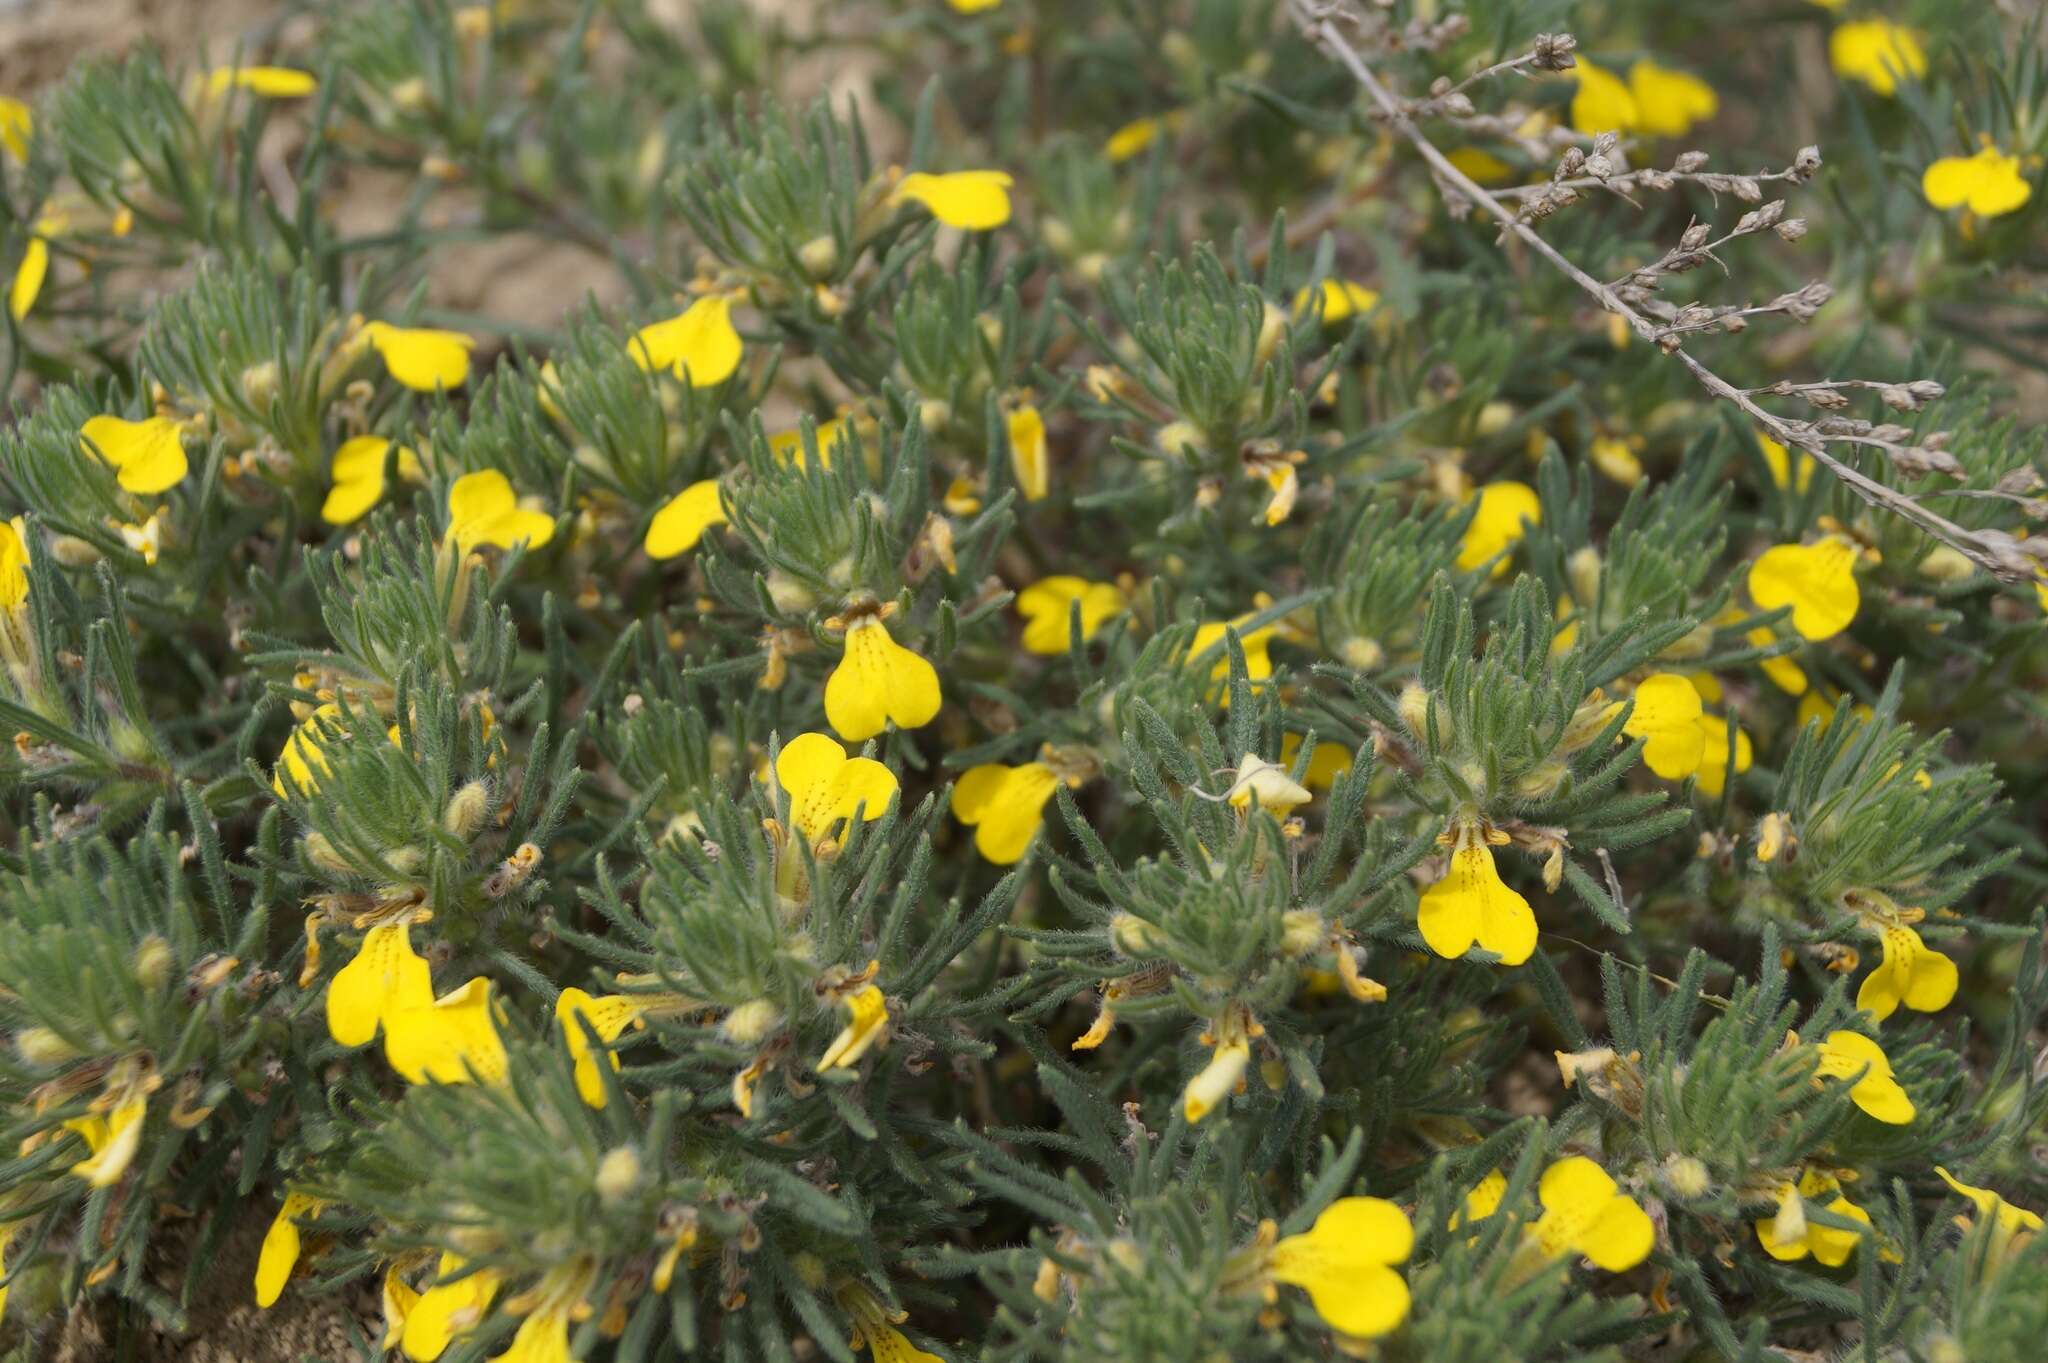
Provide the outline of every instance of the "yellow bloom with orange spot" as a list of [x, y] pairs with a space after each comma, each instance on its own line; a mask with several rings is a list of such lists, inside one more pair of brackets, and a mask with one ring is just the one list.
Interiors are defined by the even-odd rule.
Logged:
[[[1432, 951], [1448, 959], [1460, 958], [1475, 945], [1498, 956], [1504, 965], [1517, 966], [1528, 960], [1537, 943], [1539, 929], [1529, 901], [1500, 880], [1488, 837], [1472, 822], [1459, 823], [1444, 875], [1422, 894], [1418, 907], [1418, 929]], [[1505, 835], [1493, 835], [1505, 844]]]
[[1918, 1012], [1935, 1012], [1949, 1005], [1957, 991], [1959, 979], [1956, 963], [1945, 954], [1929, 949], [1915, 928], [1894, 922], [1880, 928], [1882, 963], [1864, 979], [1857, 993], [1857, 1008], [1871, 1012], [1879, 1021], [1890, 1017], [1901, 1005]]
[[859, 742], [880, 734], [890, 722], [903, 729], [915, 729], [931, 722], [941, 708], [942, 698], [936, 668], [919, 655], [895, 642], [879, 615], [867, 615], [851, 623], [845, 633], [843, 658], [826, 682], [823, 701], [828, 721], [844, 740]]

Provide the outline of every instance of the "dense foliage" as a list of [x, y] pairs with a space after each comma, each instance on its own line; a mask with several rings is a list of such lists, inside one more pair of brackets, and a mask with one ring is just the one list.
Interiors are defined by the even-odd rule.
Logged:
[[[253, 1326], [274, 1358], [839, 1360], [1823, 1360], [2013, 1363], [2040, 1357], [2048, 1283], [2043, 917], [2048, 654], [2041, 333], [2048, 86], [2039, 24], [1951, 1], [903, 0], [778, 8], [633, 0], [333, 0], [286, 10], [212, 65], [141, 50], [0, 103], [0, 377], [0, 725], [0, 1104], [1, 1357], [135, 1357]], [[510, 285], [538, 326], [451, 305], [446, 280], [479, 250], [514, 238], [544, 248]]]

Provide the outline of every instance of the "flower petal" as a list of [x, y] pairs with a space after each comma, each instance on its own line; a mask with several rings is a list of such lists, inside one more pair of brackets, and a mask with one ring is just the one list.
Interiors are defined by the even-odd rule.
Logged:
[[724, 382], [737, 368], [743, 353], [743, 343], [731, 321], [732, 298], [722, 293], [698, 297], [682, 314], [640, 329], [629, 342], [628, 350], [643, 369], [670, 371], [693, 387], [710, 387]]
[[694, 547], [709, 527], [729, 523], [723, 505], [720, 484], [713, 478], [692, 484], [671, 498], [652, 518], [645, 536], [644, 547], [649, 556], [656, 559], [672, 558]]
[[1008, 190], [1014, 181], [1008, 173], [998, 170], [970, 170], [945, 174], [915, 173], [905, 176], [891, 197], [896, 201], [911, 199], [923, 205], [943, 224], [965, 230], [989, 230], [1007, 223], [1012, 212]]

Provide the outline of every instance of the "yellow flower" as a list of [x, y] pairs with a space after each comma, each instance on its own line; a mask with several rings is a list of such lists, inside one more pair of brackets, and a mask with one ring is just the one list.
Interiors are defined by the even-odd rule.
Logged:
[[1778, 1186], [1779, 1212], [1774, 1216], [1757, 1219], [1753, 1224], [1760, 1244], [1773, 1259], [1790, 1262], [1811, 1256], [1825, 1267], [1837, 1267], [1846, 1262], [1862, 1238], [1861, 1232], [1820, 1225], [1804, 1218], [1802, 1202], [1812, 1202], [1826, 1211], [1870, 1226], [1869, 1214], [1842, 1195], [1838, 1180], [1816, 1169], [1806, 1169], [1796, 1187], [1788, 1182]]
[[2020, 158], [1987, 144], [1971, 157], [1944, 157], [1931, 164], [1923, 174], [1922, 189], [1932, 206], [1944, 210], [1963, 207], [1983, 218], [2014, 212], [2030, 200], [2033, 188], [2022, 174]]
[[[1541, 506], [1536, 492], [1524, 483], [1508, 480], [1487, 484], [1477, 490], [1478, 509], [1465, 530], [1456, 566], [1461, 571], [1471, 571], [1503, 554], [1524, 536], [1529, 526], [1541, 523]], [[1504, 558], [1492, 569], [1495, 576], [1503, 575], [1508, 565]]]
[[994, 864], [1009, 865], [1021, 860], [1043, 822], [1044, 808], [1058, 786], [1058, 777], [1051, 767], [1039, 761], [1012, 767], [997, 763], [977, 765], [961, 775], [950, 796], [951, 812], [961, 823], [975, 828], [975, 845], [980, 855]]
[[460, 387], [468, 381], [473, 339], [460, 332], [427, 328], [405, 328], [378, 321], [365, 323], [362, 334], [383, 359], [392, 378], [408, 389], [427, 393]]
[[[1351, 769], [1354, 763], [1354, 753], [1337, 742], [1319, 739], [1310, 757], [1309, 766], [1302, 783], [1314, 790], [1330, 790], [1338, 776]], [[1296, 733], [1283, 734], [1280, 763], [1291, 770], [1304, 737]]]
[[729, 523], [723, 505], [720, 484], [716, 479], [707, 479], [692, 484], [674, 496], [658, 510], [650, 522], [644, 540], [644, 548], [650, 557], [660, 560], [672, 558], [693, 548], [710, 527]]
[[29, 237], [9, 290], [9, 314], [17, 323], [26, 318], [40, 294], [48, 274], [51, 254], [48, 238], [37, 233]]
[[310, 72], [271, 66], [220, 67], [206, 74], [205, 93], [208, 99], [217, 99], [232, 89], [239, 88], [264, 98], [295, 98], [310, 95], [317, 89], [317, 80]]
[[1811, 483], [1815, 466], [1811, 457], [1802, 451], [1795, 454], [1783, 444], [1759, 432], [1756, 438], [1774, 484], [1781, 489], [1788, 489], [1799, 494], [1805, 493]]
[[33, 127], [32, 111], [26, 103], [10, 97], [0, 96], [0, 147], [18, 161], [26, 161]]
[[1242, 1080], [1250, 1059], [1249, 1042], [1243, 1035], [1218, 1040], [1204, 1067], [1186, 1085], [1183, 1096], [1183, 1116], [1191, 1124], [1198, 1124], [1233, 1092]]
[[1747, 579], [1750, 598], [1763, 610], [1791, 606], [1791, 623], [1800, 635], [1811, 641], [1825, 640], [1841, 632], [1855, 619], [1861, 599], [1853, 571], [1857, 556], [1855, 546], [1839, 536], [1828, 536], [1810, 545], [1788, 544], [1770, 548], [1749, 566]]
[[819, 1072], [852, 1067], [885, 1035], [889, 1020], [886, 1001], [880, 988], [869, 983], [841, 1000], [848, 1013], [848, 1021], [818, 1061], [817, 1068]]
[[1488, 840], [1473, 823], [1460, 823], [1444, 876], [1421, 895], [1418, 910], [1418, 927], [1427, 945], [1438, 955], [1452, 960], [1461, 957], [1475, 945], [1497, 955], [1505, 965], [1516, 966], [1526, 962], [1535, 949], [1538, 936], [1536, 919], [1527, 900], [1500, 880]]
[[[1726, 788], [1729, 722], [1724, 717], [1703, 715], [1698, 722], [1703, 741], [1701, 757], [1696, 773], [1697, 784], [1701, 792], [1710, 797], [1719, 797]], [[1753, 761], [1753, 746], [1749, 735], [1738, 726], [1735, 730], [1735, 771], [1739, 774], [1749, 770]]]
[[114, 1106], [110, 1118], [97, 1113], [63, 1122], [65, 1128], [81, 1136], [89, 1149], [89, 1157], [72, 1165], [69, 1171], [96, 1188], [108, 1187], [119, 1181], [131, 1163], [139, 1147], [147, 1098], [139, 1093]]
[[1943, 953], [1930, 950], [1914, 928], [1900, 924], [1890, 924], [1881, 929], [1882, 963], [1865, 978], [1857, 994], [1857, 1008], [1871, 1012], [1879, 1021], [1890, 1017], [1902, 1004], [1915, 1012], [1935, 1012], [1949, 1005], [1958, 989], [1958, 970], [1954, 961]]
[[970, 170], [943, 174], [919, 172], [906, 175], [890, 196], [891, 204], [910, 199], [924, 206], [944, 225], [971, 231], [986, 230], [1001, 226], [1010, 219], [1011, 205], [1008, 191], [1014, 180], [1008, 173], [997, 170]]
[[[1802, 696], [1807, 692], [1809, 680], [1804, 670], [1788, 656], [1779, 655], [1761, 660], [1759, 668], [1773, 684], [1791, 696]], [[1748, 631], [1745, 637], [1753, 647], [1764, 648], [1776, 643], [1776, 636], [1767, 628], [1760, 627]]]
[[1149, 115], [1124, 124], [1113, 132], [1104, 144], [1105, 155], [1112, 163], [1119, 163], [1134, 157], [1148, 148], [1157, 140], [1163, 126], [1160, 119]]
[[[1197, 659], [1212, 648], [1217, 648], [1216, 660], [1210, 667], [1209, 676], [1212, 681], [1226, 682], [1229, 674], [1228, 648], [1224, 646], [1227, 629], [1234, 628], [1241, 631], [1247, 616], [1227, 623], [1210, 623], [1199, 626], [1189, 645], [1188, 658]], [[1267, 650], [1275, 630], [1270, 625], [1248, 633], [1240, 632], [1239, 640], [1245, 659], [1247, 677], [1256, 693], [1260, 688], [1255, 684], [1272, 676], [1273, 667]], [[1228, 696], [1226, 688], [1221, 697], [1223, 705], [1228, 705]]]
[[109, 517], [107, 525], [116, 531], [125, 546], [142, 558], [146, 566], [155, 566], [160, 556], [163, 524], [162, 511], [158, 510], [140, 522], [123, 522]]
[[[380, 501], [385, 491], [387, 457], [394, 443], [382, 436], [362, 435], [344, 442], [335, 452], [330, 467], [332, 486], [322, 506], [322, 518], [331, 525], [346, 525], [358, 520]], [[403, 476], [418, 477], [421, 471], [417, 457], [408, 447], [397, 447], [398, 468]]]
[[1513, 174], [1513, 169], [1506, 161], [1479, 147], [1460, 147], [1447, 154], [1453, 166], [1477, 184], [1486, 186], [1505, 182]]
[[1489, 1218], [1496, 1213], [1507, 1192], [1507, 1178], [1496, 1168], [1489, 1171], [1465, 1196], [1460, 1210], [1452, 1215], [1449, 1224], [1450, 1229]]
[[11, 609], [24, 606], [29, 592], [28, 570], [29, 556], [20, 516], [7, 520], [0, 520], [0, 608]]
[[1554, 1258], [1575, 1252], [1610, 1272], [1623, 1272], [1643, 1262], [1654, 1245], [1654, 1228], [1647, 1214], [1636, 1202], [1621, 1192], [1612, 1177], [1594, 1161], [1582, 1156], [1569, 1156], [1548, 1166], [1539, 1183], [1538, 1194], [1545, 1211], [1530, 1229], [1531, 1236], [1544, 1253]]
[[2043, 1219], [2039, 1214], [2006, 1202], [2001, 1196], [1991, 1190], [1962, 1183], [1949, 1174], [1945, 1168], [1937, 1166], [1935, 1171], [1954, 1191], [1970, 1200], [1975, 1206], [1979, 1215], [1991, 1220], [2002, 1237], [2007, 1239], [2020, 1232], [2039, 1233], [2044, 1229]]
[[1371, 311], [1379, 303], [1379, 295], [1374, 291], [1352, 281], [1325, 278], [1313, 292], [1305, 287], [1296, 294], [1292, 304], [1293, 315], [1298, 318], [1307, 314], [1315, 298], [1321, 298], [1322, 322], [1326, 325], [1333, 325]]
[[1581, 133], [1626, 132], [1636, 127], [1639, 119], [1637, 102], [1628, 85], [1611, 73], [1584, 60], [1578, 63], [1578, 85], [1570, 105], [1570, 116], [1573, 127]]
[[942, 700], [937, 671], [926, 659], [896, 643], [879, 617], [870, 615], [851, 623], [844, 636], [844, 656], [827, 681], [823, 698], [827, 719], [843, 739], [857, 743], [878, 735], [891, 722], [904, 729], [916, 729], [930, 722], [937, 715]]
[[[608, 1044], [616, 1040], [628, 1025], [642, 1026], [640, 1018], [645, 1002], [632, 996], [613, 995], [593, 997], [578, 987], [565, 988], [556, 999], [555, 1016], [573, 1060], [575, 1081], [581, 1098], [592, 1108], [603, 1109], [609, 1098], [581, 1019], [587, 1019], [601, 1042]], [[617, 1054], [606, 1051], [611, 1067], [617, 1072], [621, 1064]]]
[[1860, 1074], [1852, 1086], [1852, 1099], [1857, 1107], [1876, 1120], [1894, 1125], [1910, 1123], [1915, 1115], [1915, 1108], [1909, 1096], [1895, 1078], [1889, 1061], [1877, 1042], [1855, 1031], [1839, 1030], [1830, 1033], [1821, 1045], [1816, 1077], [1850, 1079]]
[[1021, 640], [1026, 651], [1039, 656], [1056, 656], [1070, 651], [1072, 637], [1072, 605], [1079, 603], [1081, 642], [1090, 641], [1106, 620], [1124, 610], [1123, 592], [1115, 584], [1091, 582], [1076, 576], [1052, 575], [1026, 587], [1017, 596], [1015, 606], [1026, 621]]
[[[938, 1356], [916, 1348], [895, 1326], [890, 1317], [864, 1288], [840, 1292], [840, 1301], [854, 1321], [853, 1348], [867, 1348], [874, 1363], [945, 1363]], [[956, 7], [967, 13], [991, 7], [1000, 0], [951, 0]], [[893, 1320], [900, 1321], [908, 1317], [899, 1311]]]
[[410, 924], [402, 922], [371, 927], [366, 933], [356, 955], [330, 982], [325, 1002], [326, 1018], [331, 1038], [342, 1046], [362, 1046], [373, 1040], [380, 1025], [388, 1032], [394, 1015], [404, 1010], [429, 1006], [434, 1002], [429, 965], [409, 944]]
[[465, 1083], [474, 1078], [493, 1084], [504, 1082], [508, 1074], [508, 1059], [494, 1021], [489, 979], [478, 976], [457, 989], [427, 1004], [397, 1010], [385, 1019], [385, 1053], [388, 1062], [410, 1083]]
[[1312, 793], [1289, 776], [1286, 769], [1248, 752], [1242, 756], [1235, 778], [1227, 794], [1228, 803], [1234, 808], [1249, 811], [1255, 800], [1260, 808], [1283, 821], [1293, 809], [1312, 800]]
[[330, 771], [321, 747], [324, 731], [342, 715], [339, 705], [330, 702], [319, 705], [288, 736], [281, 751], [273, 777], [273, 789], [280, 799], [288, 798], [290, 792], [284, 783], [287, 776], [300, 794], [313, 795], [318, 789], [318, 775]]
[[1681, 137], [1687, 134], [1695, 123], [1711, 119], [1718, 112], [1718, 98], [1712, 87], [1702, 79], [1685, 72], [1665, 68], [1645, 59], [1635, 63], [1629, 71], [1629, 88], [1638, 112], [1633, 129], [1652, 136]]
[[1027, 501], [1042, 501], [1049, 493], [1050, 468], [1045, 427], [1041, 413], [1034, 405], [1024, 404], [1011, 411], [1007, 419], [1007, 430], [1013, 471], [1022, 497]]
[[405, 1355], [419, 1363], [433, 1363], [456, 1335], [467, 1332], [482, 1319], [499, 1287], [499, 1274], [487, 1268], [447, 1282], [466, 1262], [452, 1253], [442, 1253], [436, 1275], [443, 1281], [421, 1293], [406, 1312], [401, 1339]]
[[743, 353], [742, 341], [731, 320], [733, 294], [710, 294], [696, 299], [682, 314], [640, 329], [629, 341], [628, 350], [642, 369], [653, 371], [667, 370], [694, 387], [710, 387], [724, 382], [737, 368]]
[[420, 1300], [421, 1294], [404, 1281], [399, 1274], [397, 1263], [388, 1265], [382, 1279], [380, 1295], [385, 1327], [379, 1343], [381, 1348], [387, 1351], [400, 1346], [408, 1319]]
[[553, 518], [545, 513], [521, 508], [505, 474], [494, 468], [466, 474], [454, 482], [449, 491], [449, 532], [464, 551], [483, 543], [510, 550], [521, 542], [536, 550], [551, 541], [555, 527]]
[[1614, 481], [1625, 486], [1632, 486], [1646, 475], [1636, 447], [1639, 442], [1616, 436], [1599, 436], [1589, 443], [1588, 456], [1595, 468]]
[[503, 1353], [493, 1356], [491, 1363], [571, 1363], [568, 1328], [571, 1306], [553, 1305], [534, 1309], [523, 1319], [510, 1345]]
[[1338, 1333], [1355, 1338], [1374, 1338], [1395, 1330], [1408, 1315], [1410, 1300], [1407, 1284], [1392, 1266], [1407, 1260], [1413, 1245], [1413, 1230], [1407, 1215], [1393, 1203], [1374, 1197], [1345, 1197], [1334, 1202], [1319, 1215], [1309, 1231], [1281, 1239], [1269, 1252], [1268, 1271], [1273, 1280], [1305, 1288], [1318, 1315]]
[[985, 12], [998, 7], [1003, 0], [946, 0], [950, 7], [957, 13], [969, 15]]
[[882, 817], [899, 788], [895, 774], [882, 763], [863, 757], [849, 758], [841, 744], [828, 735], [814, 732], [798, 735], [779, 749], [774, 768], [776, 784], [789, 796], [791, 823], [812, 843], [820, 842], [843, 820], [873, 821]]
[[1929, 62], [1919, 33], [1882, 18], [1840, 24], [1831, 35], [1829, 47], [1831, 64], [1838, 76], [1862, 82], [1880, 96], [1894, 95], [1900, 76], [1916, 79], [1924, 75]]
[[95, 454], [117, 470], [117, 481], [124, 490], [143, 495], [157, 494], [176, 486], [186, 475], [189, 467], [182, 443], [182, 425], [171, 417], [157, 416], [134, 422], [108, 414], [89, 418], [80, 429], [81, 447], [87, 454]]
[[[1686, 677], [1672, 673], [1657, 673], [1643, 680], [1635, 689], [1633, 708], [1622, 730], [1627, 737], [1645, 739], [1642, 756], [1650, 770], [1663, 779], [1677, 781], [1693, 775], [1700, 769], [1706, 744], [1700, 693]], [[1618, 703], [1607, 711], [1608, 719], [1621, 708]]]
[[[851, 424], [846, 418], [835, 418], [818, 424], [814, 432], [821, 467], [830, 470], [833, 459], [843, 448], [849, 447], [853, 438]], [[799, 428], [772, 433], [768, 438], [771, 451], [778, 459], [803, 467], [807, 459]]]
[[286, 1195], [262, 1242], [254, 1280], [255, 1301], [259, 1308], [267, 1309], [277, 1301], [297, 1262], [301, 1249], [301, 1238], [297, 1223], [299, 1219], [318, 1215], [326, 1204], [304, 1193], [293, 1192]]

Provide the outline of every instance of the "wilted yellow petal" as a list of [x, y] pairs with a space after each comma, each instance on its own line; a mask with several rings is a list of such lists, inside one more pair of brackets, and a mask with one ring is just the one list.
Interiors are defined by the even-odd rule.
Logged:
[[867, 985], [841, 1001], [848, 1011], [849, 1021], [817, 1063], [820, 1072], [853, 1066], [885, 1033], [888, 1022], [886, 1000], [881, 990], [875, 985]]

